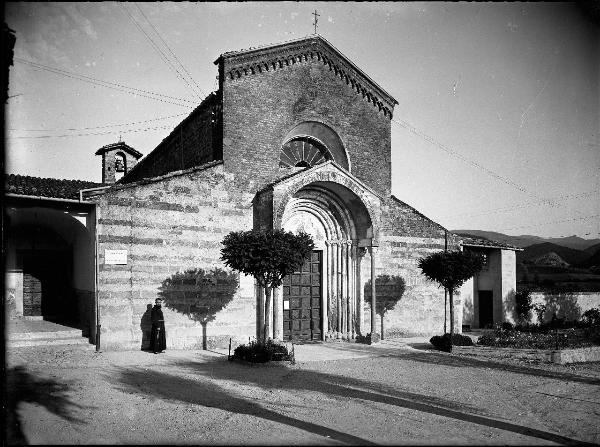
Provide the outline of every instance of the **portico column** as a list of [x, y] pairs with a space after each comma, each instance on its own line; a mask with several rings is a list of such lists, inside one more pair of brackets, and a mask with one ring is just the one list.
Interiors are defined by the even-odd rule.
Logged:
[[350, 251], [348, 271], [349, 287], [350, 292], [349, 293], [350, 300], [349, 305], [349, 318], [351, 327], [350, 334], [352, 339], [355, 339], [356, 329], [356, 274], [355, 276], [357, 258], [356, 253], [356, 245], [353, 241], [349, 241], [349, 247]]
[[326, 275], [327, 283], [327, 330], [329, 335], [331, 335], [335, 325], [335, 321], [333, 319], [333, 309], [335, 308], [335, 304], [333, 301], [333, 292], [334, 288], [333, 281], [334, 263], [333, 259], [334, 257], [333, 242], [329, 240], [325, 241], [327, 249], [327, 277]]
[[362, 281], [361, 264], [365, 254], [367, 250], [363, 247], [358, 247], [356, 254], [357, 254], [356, 261], [356, 269], [355, 273], [356, 279], [355, 285], [356, 293], [356, 308], [357, 315], [356, 317], [357, 323], [356, 332], [362, 336], [365, 335], [363, 330], [364, 316], [363, 286]]
[[342, 315], [341, 308], [341, 303], [340, 270], [341, 259], [340, 250], [340, 245], [338, 240], [335, 244], [336, 259], [335, 274], [336, 290], [337, 316], [336, 331], [337, 333], [336, 338], [341, 338], [341, 330], [342, 332], [341, 319]]
[[347, 240], [345, 243], [345, 251], [346, 255], [345, 258], [346, 260], [344, 272], [345, 279], [346, 299], [346, 321], [347, 319], [346, 330], [348, 339], [352, 338], [352, 297], [353, 295], [351, 285], [351, 276], [350, 272], [351, 258], [351, 252], [352, 250], [351, 241]]
[[376, 301], [376, 251], [377, 247], [374, 246], [369, 247], [371, 258], [371, 340], [376, 339]]

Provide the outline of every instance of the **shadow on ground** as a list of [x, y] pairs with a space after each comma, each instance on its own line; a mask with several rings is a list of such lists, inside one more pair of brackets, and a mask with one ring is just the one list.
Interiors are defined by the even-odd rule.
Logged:
[[77, 409], [90, 408], [76, 403], [67, 397], [71, 386], [49, 379], [40, 379], [27, 372], [23, 366], [17, 366], [6, 370], [7, 398], [5, 436], [8, 445], [24, 445], [28, 443], [21, 427], [21, 423], [18, 412], [19, 403], [30, 403], [40, 405], [50, 412], [72, 423], [79, 424], [84, 422], [71, 414]]
[[[221, 380], [246, 385], [251, 384], [268, 391], [276, 390], [321, 393], [333, 399], [357, 399], [368, 402], [380, 403], [441, 416], [562, 444], [582, 444], [580, 441], [556, 434], [480, 415], [483, 410], [452, 401], [404, 391], [377, 383], [347, 377], [301, 369], [258, 367], [217, 358], [199, 362], [179, 362], [176, 366], [182, 370], [194, 373], [198, 379], [190, 379], [153, 371], [137, 369], [122, 369], [120, 375], [112, 378], [119, 386], [125, 386], [126, 391], [150, 394], [156, 397], [220, 409], [234, 413], [246, 414], [284, 424], [338, 441], [353, 444], [367, 444], [372, 442], [355, 435], [341, 432], [332, 428], [290, 417], [268, 408], [253, 400], [226, 390], [217, 382]], [[282, 405], [282, 412], [290, 405]], [[357, 424], [356, 431], [360, 434], [360, 428]], [[142, 388], [138, 383], [146, 381]]]

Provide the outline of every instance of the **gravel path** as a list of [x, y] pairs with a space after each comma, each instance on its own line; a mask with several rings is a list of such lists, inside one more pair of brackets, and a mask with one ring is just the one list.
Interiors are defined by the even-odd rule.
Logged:
[[298, 346], [297, 364], [251, 365], [228, 361], [222, 353], [203, 351], [171, 351], [158, 355], [141, 352], [107, 352], [59, 347], [16, 348], [7, 353], [7, 372], [9, 444], [172, 444], [176, 443], [207, 444], [498, 444], [506, 445], [600, 443], [600, 363], [573, 366], [549, 365], [445, 353], [382, 344], [378, 347], [346, 344]]

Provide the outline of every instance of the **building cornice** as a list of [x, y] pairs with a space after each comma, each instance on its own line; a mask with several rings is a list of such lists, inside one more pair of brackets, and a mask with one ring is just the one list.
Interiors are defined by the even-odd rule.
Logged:
[[397, 101], [323, 37], [317, 35], [309, 37], [268, 46], [233, 52], [224, 53], [214, 63], [221, 65], [223, 81], [234, 81], [242, 77], [260, 74], [266, 71], [273, 71], [297, 64], [305, 63], [309, 61], [317, 61], [325, 65], [341, 80], [390, 119], [393, 117], [393, 109]]

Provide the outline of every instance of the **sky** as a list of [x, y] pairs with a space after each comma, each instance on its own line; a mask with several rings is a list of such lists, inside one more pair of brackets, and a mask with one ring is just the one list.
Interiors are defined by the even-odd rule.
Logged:
[[6, 120], [5, 172], [42, 177], [101, 181], [101, 159], [93, 153], [102, 146], [121, 140], [146, 155], [209, 93], [217, 89], [217, 68], [213, 63], [221, 53], [306, 37], [314, 32], [314, 10], [318, 13], [317, 31], [398, 101], [392, 123], [392, 194], [446, 228], [488, 230], [513, 235], [529, 234], [545, 237], [577, 236], [600, 239], [600, 27], [574, 3], [373, 2], [312, 2], [171, 3], [167, 2], [32, 3], [16, 2], [5, 5], [5, 21], [16, 33], [15, 60], [10, 72]]

